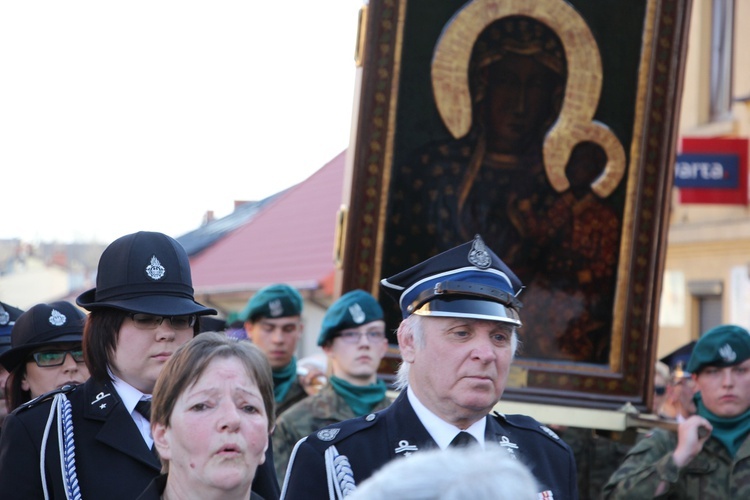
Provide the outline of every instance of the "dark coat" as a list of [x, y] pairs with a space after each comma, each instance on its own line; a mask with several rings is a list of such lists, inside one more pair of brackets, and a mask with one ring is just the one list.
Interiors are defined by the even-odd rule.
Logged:
[[[111, 383], [102, 384], [90, 379], [84, 384], [74, 388], [66, 394], [71, 403], [72, 418], [75, 440], [75, 465], [82, 498], [99, 498], [131, 500], [137, 497], [160, 471], [161, 464], [147, 446], [131, 416], [122, 404]], [[48, 399], [29, 406], [22, 406], [6, 418], [0, 444], [0, 490], [6, 500], [19, 499], [44, 498], [40, 477], [40, 458], [42, 439], [53, 399]], [[51, 498], [66, 499], [62, 478], [57, 433], [56, 417], [50, 431], [45, 453], [46, 483]]]
[[[297, 445], [291, 457], [285, 483], [282, 489], [282, 498], [293, 500], [303, 499], [320, 500], [329, 498], [326, 468], [324, 455], [328, 448], [334, 444], [340, 455], [348, 456], [356, 485], [360, 484], [386, 462], [419, 450], [438, 447], [420, 421], [409, 402], [404, 391], [391, 406], [377, 413], [332, 425], [311, 435]], [[540, 491], [552, 491], [550, 498], [572, 500], [578, 499], [575, 462], [571, 449], [550, 430], [532, 418], [524, 415], [495, 415], [488, 415], [485, 437], [487, 442], [496, 442], [507, 449], [528, 466], [539, 483]]]
[[[75, 441], [75, 466], [82, 498], [87, 499], [130, 500], [137, 498], [160, 472], [161, 463], [147, 446], [134, 421], [121, 402], [111, 383], [102, 383], [89, 379], [85, 384], [73, 387], [66, 394], [70, 401]], [[6, 418], [0, 443], [0, 491], [4, 500], [44, 498], [40, 477], [40, 458], [42, 439], [53, 399], [44, 396], [19, 408]], [[50, 498], [66, 499], [62, 478], [57, 433], [57, 421], [55, 417], [49, 434], [45, 456], [46, 482]], [[256, 478], [265, 480], [268, 491], [253, 488], [269, 500], [278, 498], [278, 486], [271, 456], [270, 463], [259, 468]]]
[[[167, 479], [168, 475], [160, 475], [152, 480], [147, 489], [135, 500], [160, 500], [163, 493], [166, 487]], [[250, 500], [264, 500], [264, 498], [251, 490]]]

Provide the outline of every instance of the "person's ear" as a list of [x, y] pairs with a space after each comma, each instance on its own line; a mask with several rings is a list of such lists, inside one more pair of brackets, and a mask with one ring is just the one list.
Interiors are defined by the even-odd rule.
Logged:
[[30, 391], [30, 385], [27, 379], [27, 373], [24, 373], [24, 374], [21, 381], [21, 389], [24, 391]]
[[403, 322], [399, 327], [397, 334], [397, 338], [401, 357], [406, 362], [412, 363], [414, 361], [415, 347], [415, 341], [413, 331], [409, 328], [405, 328]]
[[170, 448], [171, 434], [170, 430], [166, 425], [155, 423], [157, 424], [152, 425], [152, 436], [154, 440], [154, 445], [158, 452], [160, 457], [166, 460], [171, 460], [171, 446]]

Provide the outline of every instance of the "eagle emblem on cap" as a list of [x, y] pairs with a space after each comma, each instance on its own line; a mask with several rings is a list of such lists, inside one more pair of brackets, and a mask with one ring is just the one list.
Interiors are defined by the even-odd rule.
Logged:
[[283, 306], [281, 300], [277, 299], [271, 300], [268, 305], [269, 311], [271, 317], [277, 317], [282, 315], [284, 311], [283, 310]]
[[48, 319], [49, 323], [55, 326], [62, 326], [66, 321], [66, 316], [58, 311], [53, 309]]
[[485, 244], [479, 235], [476, 235], [468, 255], [468, 262], [480, 269], [486, 269], [490, 267], [493, 262]]
[[735, 352], [729, 344], [726, 344], [719, 349], [719, 354], [725, 363], [732, 363], [736, 360], [737, 356]]
[[149, 264], [146, 268], [146, 275], [154, 280], [158, 280], [165, 276], [165, 269], [154, 254], [151, 259]]
[[366, 318], [366, 315], [360, 304], [356, 303], [349, 307], [349, 311], [351, 315], [354, 322], [360, 324], [364, 322]]

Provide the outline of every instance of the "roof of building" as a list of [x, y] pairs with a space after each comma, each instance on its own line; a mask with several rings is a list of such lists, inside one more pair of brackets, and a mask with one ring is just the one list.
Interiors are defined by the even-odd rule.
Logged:
[[246, 290], [252, 292], [270, 283], [285, 282], [301, 290], [320, 288], [331, 283], [335, 268], [333, 255], [336, 215], [342, 200], [345, 154], [345, 150], [304, 181], [274, 196], [260, 202], [241, 205], [242, 214], [229, 221], [230, 216], [214, 221], [201, 228], [178, 239], [190, 251], [193, 283], [196, 293], [227, 293]]
[[176, 238], [185, 249], [188, 255], [192, 258], [221, 239], [225, 236], [248, 222], [255, 216], [262, 211], [266, 205], [284, 193], [286, 191], [282, 191], [259, 201], [246, 202], [237, 206], [232, 213], [224, 217], [210, 221], [196, 229]]

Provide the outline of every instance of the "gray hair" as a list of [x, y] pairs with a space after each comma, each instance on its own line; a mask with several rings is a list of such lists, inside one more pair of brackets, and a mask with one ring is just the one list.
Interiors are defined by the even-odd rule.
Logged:
[[464, 448], [433, 449], [419, 452], [403, 458], [390, 461], [372, 476], [361, 483], [353, 494], [347, 498], [353, 500], [390, 500], [404, 498], [419, 500], [462, 500], [468, 498], [475, 500], [534, 500], [538, 499], [539, 485], [527, 466], [509, 455], [507, 451], [494, 443], [487, 443], [485, 450], [476, 446]]
[[[402, 321], [399, 326], [398, 331], [400, 337], [405, 337], [412, 336], [414, 340], [414, 344], [417, 349], [423, 349], [425, 345], [424, 325], [425, 317], [416, 314], [412, 314]], [[395, 390], [399, 391], [403, 390], [408, 386], [408, 382], [410, 367], [410, 363], [403, 359], [399, 366], [394, 383]], [[512, 355], [515, 356], [519, 343], [516, 327], [514, 325], [511, 343]]]

